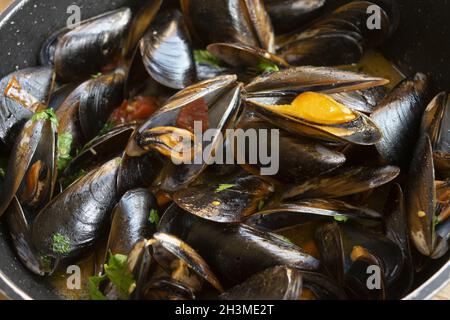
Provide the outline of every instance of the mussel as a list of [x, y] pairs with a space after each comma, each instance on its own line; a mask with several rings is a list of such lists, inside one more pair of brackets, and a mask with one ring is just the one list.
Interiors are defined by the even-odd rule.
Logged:
[[[390, 18], [386, 12], [381, 8], [373, 3], [365, 1], [355, 1], [344, 5], [322, 19], [320, 19], [307, 29], [298, 34], [290, 35], [286, 36], [278, 41], [279, 53], [288, 63], [295, 65], [343, 65], [357, 62], [362, 56], [365, 49], [369, 46], [376, 46], [383, 42], [388, 36], [390, 28]], [[377, 17], [378, 24], [374, 27], [369, 25], [370, 19], [368, 13], [370, 6], [376, 6], [380, 13]]]
[[274, 52], [274, 37], [273, 28], [268, 14], [265, 8], [262, 0], [255, 0], [251, 1], [247, 0], [212, 0], [181, 0], [181, 6], [192, 35], [201, 41], [207, 44], [224, 42], [245, 44], [254, 47], [258, 47], [266, 50], [270, 52]]
[[[446, 205], [448, 201], [448, 187], [444, 184], [435, 181], [435, 173], [432, 149], [430, 139], [427, 134], [419, 140], [410, 168], [408, 181], [406, 191], [406, 204], [410, 236], [415, 248], [422, 254], [436, 259], [444, 255], [448, 250], [449, 229], [447, 221], [448, 217]], [[444, 188], [439, 190], [440, 185]]]
[[140, 42], [140, 52], [142, 56], [144, 66], [149, 74], [157, 81], [162, 84], [171, 88], [182, 89], [194, 83], [196, 79], [196, 70], [190, 37], [182, 13], [176, 10], [171, 10], [160, 14], [152, 25], [146, 32]]
[[158, 210], [154, 196], [150, 192], [145, 189], [135, 189], [129, 191], [124, 194], [119, 202], [115, 207], [112, 214], [112, 220], [107, 247], [109, 252], [113, 254], [120, 254], [127, 255], [137, 242], [151, 237], [152, 231], [155, 232], [156, 217], [151, 217], [151, 214], [156, 215]]
[[298, 0], [264, 0], [265, 4], [273, 24], [274, 30], [278, 33], [282, 33], [291, 31], [303, 26], [304, 24], [317, 17], [321, 12], [325, 4], [326, 0], [314, 0], [310, 1]]
[[54, 83], [54, 71], [48, 67], [38, 67], [23, 69], [12, 73], [0, 80], [0, 140], [4, 143], [10, 146], [13, 144], [23, 125], [36, 111], [39, 105], [47, 105]]
[[71, 185], [62, 193], [51, 200], [39, 213], [34, 220], [30, 228], [32, 242], [36, 249], [42, 256], [51, 257], [57, 261], [78, 257], [88, 249], [92, 247], [105, 231], [109, 215], [117, 200], [116, 181], [118, 168], [120, 164], [120, 158], [116, 158], [93, 170]]
[[418, 133], [422, 116], [426, 106], [427, 92], [428, 83], [427, 78], [424, 74], [418, 73], [414, 77], [407, 79], [402, 82], [384, 99], [379, 103], [374, 111], [371, 115], [371, 119], [376, 123], [382, 133], [382, 138], [375, 146], [383, 159], [390, 164], [406, 166], [411, 158], [413, 150], [418, 138]]
[[31, 213], [35, 213], [51, 199], [55, 185], [56, 179], [56, 128], [54, 124], [54, 117], [51, 121], [49, 114], [53, 112], [46, 110], [41, 110], [31, 119], [25, 124], [13, 147], [7, 169], [2, 191], [0, 198], [0, 216], [4, 213], [15, 196], [17, 196], [22, 205], [30, 209]]
[[[236, 82], [236, 76], [222, 76], [195, 84], [177, 93], [145, 123], [138, 129], [137, 134], [133, 136], [126, 150], [127, 155], [133, 157], [141, 156], [150, 150], [155, 150], [171, 160], [167, 164], [162, 184], [162, 189], [174, 191], [192, 182], [205, 168], [209, 164], [213, 162], [215, 152], [221, 145], [219, 132], [224, 132], [233, 122], [240, 110], [242, 84]], [[211, 137], [208, 141], [198, 141], [198, 135], [212, 128]]]

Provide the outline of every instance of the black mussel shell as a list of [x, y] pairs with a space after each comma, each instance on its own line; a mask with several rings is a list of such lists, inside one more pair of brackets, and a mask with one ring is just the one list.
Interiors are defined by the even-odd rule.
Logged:
[[329, 173], [305, 182], [302, 184], [289, 188], [283, 195], [283, 199], [297, 199], [320, 198], [335, 198], [362, 192], [384, 185], [396, 178], [400, 173], [400, 168], [393, 166], [386, 166], [377, 168], [365, 167], [351, 167], [338, 169]]
[[152, 227], [149, 218], [152, 210], [157, 210], [156, 198], [146, 189], [132, 189], [125, 193], [113, 210], [111, 228], [109, 233], [108, 246], [108, 252], [115, 254], [120, 254], [127, 255], [138, 241], [151, 237], [152, 229], [155, 231], [155, 226]]
[[90, 20], [67, 32], [58, 39], [54, 52], [54, 66], [59, 79], [65, 82], [70, 82], [83, 79], [97, 73], [107, 66], [117, 62], [120, 58], [123, 43], [129, 29], [132, 18], [132, 14], [130, 8], [122, 8]]
[[34, 245], [41, 254], [59, 259], [74, 258], [93, 246], [103, 233], [108, 220], [108, 216], [117, 200], [116, 181], [118, 168], [120, 164], [120, 157], [106, 163], [99, 168], [90, 172], [70, 186], [62, 193], [57, 196], [42, 209], [35, 219], [31, 227], [31, 238]]
[[171, 10], [160, 14], [141, 40], [140, 43], [140, 51], [143, 58], [143, 63], [148, 73], [158, 82], [168, 87], [176, 89], [182, 89], [194, 83], [196, 79], [196, 68], [193, 55], [191, 41], [181, 12], [175, 10]]
[[276, 267], [270, 268], [254, 275], [242, 283], [232, 288], [218, 297], [221, 299], [226, 300], [298, 300], [302, 290], [302, 279], [300, 271], [296, 269], [283, 266], [278, 266]]
[[55, 160], [56, 156], [56, 138], [55, 129], [52, 123], [48, 120], [35, 120], [31, 119], [26, 123], [21, 132], [13, 147], [6, 172], [6, 176], [2, 186], [2, 192], [0, 196], [0, 216], [3, 214], [16, 194], [23, 201], [22, 205], [27, 205], [31, 208], [38, 210], [51, 199], [55, 184], [56, 176]]
[[47, 105], [54, 83], [54, 71], [48, 67], [38, 67], [34, 68], [29, 68], [17, 71], [12, 73], [0, 80], [0, 140], [4, 143], [10, 146], [13, 144], [23, 125], [27, 120], [31, 118], [36, 109], [40, 105]]
[[325, 0], [314, 0], [310, 1], [298, 0], [265, 0], [266, 7], [271, 19], [274, 29], [278, 33], [282, 33], [294, 30], [302, 26], [306, 23], [315, 18], [320, 14], [325, 3]]
[[381, 156], [390, 164], [407, 166], [412, 156], [413, 150], [418, 138], [421, 119], [426, 106], [427, 82], [427, 78], [424, 74], [418, 73], [413, 78], [407, 79], [401, 83], [383, 100], [380, 103], [370, 117], [378, 126], [382, 133], [382, 139], [375, 145]]
[[251, 214], [257, 210], [258, 203], [269, 195], [273, 191], [273, 187], [259, 177], [246, 175], [224, 180], [219, 183], [211, 182], [201, 185], [193, 186], [189, 188], [181, 190], [175, 193], [173, 198], [175, 202], [179, 206], [185, 210], [202, 218], [218, 222], [229, 223], [242, 221], [243, 218]]

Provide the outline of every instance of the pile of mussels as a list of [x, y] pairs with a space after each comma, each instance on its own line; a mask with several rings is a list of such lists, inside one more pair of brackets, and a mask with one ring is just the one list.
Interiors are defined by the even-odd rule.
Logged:
[[[2, 170], [0, 212], [20, 261], [34, 274], [48, 277], [70, 264], [90, 265], [83, 281], [93, 299], [382, 299], [401, 298], [415, 287], [415, 275], [433, 261], [447, 254], [450, 229], [450, 98], [445, 92], [432, 97], [426, 74], [417, 73], [390, 88], [386, 79], [357, 72], [342, 67], [356, 64], [367, 51], [381, 46], [395, 31], [399, 18], [391, 7], [378, 7], [378, 28], [369, 28], [370, 1], [354, 1], [328, 12], [324, 0], [189, 0], [173, 1], [147, 0], [139, 10], [123, 8], [83, 21], [75, 28], [56, 31], [43, 45], [40, 55], [41, 66], [15, 71], [0, 80], [0, 140], [6, 166]], [[234, 144], [233, 139], [222, 140], [218, 134], [198, 143], [193, 133], [195, 121], [201, 121], [203, 131], [213, 129], [222, 134], [228, 129], [279, 129], [279, 170], [273, 175], [261, 175], [262, 162], [220, 165], [210, 161], [226, 145]], [[196, 155], [199, 143], [204, 157], [200, 163], [174, 163], [173, 159], [184, 157], [177, 147], [181, 139]]]

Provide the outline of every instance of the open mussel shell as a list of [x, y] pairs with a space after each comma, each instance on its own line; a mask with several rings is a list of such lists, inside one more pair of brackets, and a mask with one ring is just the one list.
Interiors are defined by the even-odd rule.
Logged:
[[421, 119], [426, 106], [427, 87], [428, 83], [427, 78], [424, 74], [418, 73], [414, 77], [407, 79], [402, 82], [384, 99], [380, 102], [370, 117], [378, 126], [382, 134], [382, 139], [375, 145], [378, 151], [384, 160], [391, 164], [407, 166], [412, 156], [416, 142], [418, 138]]
[[[155, 112], [150, 119], [140, 126], [135, 140], [139, 140], [140, 136], [150, 129], [157, 127], [179, 126], [180, 122], [184, 125], [183, 110], [188, 111], [191, 109], [205, 109], [205, 113], [219, 98], [236, 84], [237, 77], [234, 75], [225, 75], [197, 83], [178, 92], [167, 101], [167, 103]], [[127, 153], [132, 156], [138, 156], [138, 151], [135, 146], [130, 145], [131, 150], [127, 150]], [[201, 116], [198, 120], [204, 120]], [[143, 149], [141, 153], [145, 152]]]
[[309, 179], [334, 170], [338, 168], [344, 164], [346, 160], [345, 156], [341, 153], [325, 146], [314, 140], [301, 137], [295, 137], [263, 121], [256, 120], [245, 123], [239, 126], [247, 132], [251, 133], [255, 132], [256, 140], [259, 146], [265, 144], [272, 154], [279, 154], [277, 172], [271, 171], [274, 167], [269, 168], [267, 164], [261, 163], [260, 159], [253, 159], [256, 153], [252, 144], [248, 141], [243, 141], [239, 136], [235, 138], [238, 161], [241, 154], [245, 156], [245, 162], [244, 169], [257, 174], [270, 175], [278, 181], [292, 183], [299, 183]]
[[446, 92], [442, 92], [435, 97], [426, 108], [422, 122], [422, 131], [428, 133], [431, 141], [436, 175], [440, 178], [450, 178], [450, 134], [449, 136], [450, 128], [449, 129], [450, 121], [450, 99]]
[[277, 105], [273, 106], [250, 100], [246, 103], [253, 107], [258, 116], [269, 122], [294, 134], [327, 141], [348, 142], [360, 145], [373, 145], [381, 139], [381, 134], [376, 124], [368, 117], [362, 113], [352, 110], [353, 120], [341, 123], [332, 123], [328, 124], [324, 123], [314, 122], [292, 114], [285, 114], [282, 108], [277, 108]]
[[56, 112], [59, 121], [58, 134], [70, 134], [72, 139], [71, 150], [81, 149], [85, 143], [96, 137], [100, 130], [102, 129], [108, 118], [115, 108], [119, 107], [123, 101], [124, 96], [123, 89], [125, 78], [124, 73], [120, 70], [114, 72], [96, 77], [88, 80], [77, 87], [63, 102]]
[[324, 67], [318, 67], [305, 66], [299, 67], [291, 68], [258, 76], [245, 86], [248, 98], [268, 97], [280, 95], [289, 95], [292, 99], [300, 93], [308, 91], [320, 92], [329, 94], [333, 93], [349, 91], [360, 90], [387, 84], [389, 81], [385, 79], [347, 71]]
[[386, 235], [390, 240], [397, 244], [402, 253], [404, 269], [399, 277], [392, 286], [394, 288], [390, 290], [389, 298], [399, 298], [404, 296], [411, 289], [413, 284], [415, 271], [411, 253], [410, 240], [408, 228], [408, 219], [405, 204], [404, 196], [401, 188], [398, 184], [394, 184], [389, 193], [383, 213], [385, 223]]
[[313, 218], [325, 218], [329, 217], [363, 219], [367, 219], [374, 220], [381, 219], [381, 215], [377, 212], [368, 208], [358, 207], [342, 201], [333, 199], [307, 199], [290, 203], [283, 203], [272, 205], [252, 215], [245, 219], [245, 223], [251, 225], [268, 230], [278, 230], [304, 223]]
[[432, 254], [436, 244], [435, 227], [436, 194], [435, 183], [435, 175], [431, 144], [428, 136], [419, 140], [411, 165], [409, 172], [409, 177], [406, 189], [406, 204], [410, 234], [412, 242], [418, 251], [424, 255], [429, 256]]
[[0, 140], [9, 145], [13, 144], [23, 125], [35, 113], [38, 106], [47, 104], [54, 84], [54, 71], [48, 67], [38, 67], [23, 69], [12, 73], [0, 80]]
[[192, 270], [209, 283], [216, 289], [220, 292], [224, 292], [222, 286], [220, 282], [215, 275], [206, 262], [197, 252], [186, 243], [180, 239], [172, 235], [160, 232], [156, 233], [154, 237], [157, 241], [156, 245], [160, 245], [178, 258], [185, 262], [188, 266]]
[[241, 284], [236, 286], [219, 296], [220, 299], [225, 300], [298, 300], [301, 294], [302, 288], [302, 279], [300, 271], [296, 269], [283, 266], [275, 266], [277, 267], [270, 268], [254, 275]]
[[265, 9], [264, 4], [262, 0], [228, 0], [224, 1], [220, 0], [181, 0], [181, 6], [191, 32], [196, 38], [207, 44], [224, 42], [229, 43], [240, 43], [255, 47], [259, 47], [267, 50], [270, 52], [274, 52], [274, 39], [273, 28], [268, 14]]
[[378, 7], [379, 11], [378, 19], [379, 25], [375, 28], [369, 28], [368, 12], [373, 3], [364, 1], [359, 1], [347, 4], [340, 7], [330, 14], [318, 20], [305, 30], [300, 33], [284, 37], [280, 44], [279, 54], [287, 61], [291, 64], [298, 65], [344, 65], [358, 62], [366, 48], [372, 46], [377, 46], [387, 38], [389, 31], [389, 18], [386, 13], [382, 8]]
[[202, 218], [218, 222], [229, 223], [242, 221], [243, 218], [257, 211], [258, 203], [269, 195], [273, 190], [272, 186], [259, 177], [244, 175], [225, 180], [220, 183], [210, 182], [202, 185], [198, 185], [176, 192], [173, 197], [176, 204], [185, 210]]
[[212, 54], [229, 65], [235, 67], [250, 67], [257, 68], [265, 64], [272, 64], [281, 67], [288, 67], [288, 63], [281, 58], [263, 49], [238, 43], [215, 43], [207, 46], [207, 50]]
[[55, 129], [50, 120], [34, 120], [30, 119], [24, 126], [11, 152], [11, 156], [8, 162], [5, 179], [2, 185], [2, 191], [0, 197], [0, 217], [4, 212], [16, 194], [21, 201], [23, 206], [27, 206], [33, 211], [38, 210], [51, 199], [56, 179], [56, 138]]
[[386, 184], [395, 179], [400, 173], [400, 168], [393, 166], [385, 166], [383, 167], [349, 167], [338, 169], [329, 173], [316, 178], [311, 179], [299, 185], [290, 188], [284, 192], [283, 199], [298, 199], [321, 198], [337, 198], [370, 190]]
[[[282, 58], [292, 65], [336, 66], [341, 65], [346, 65], [354, 63], [360, 60], [364, 52], [361, 43], [353, 37], [347, 33], [342, 32], [317, 36], [289, 44], [283, 47], [278, 53]], [[335, 52], [339, 52], [338, 56]]]
[[151, 210], [157, 210], [156, 198], [146, 189], [133, 189], [125, 193], [113, 210], [111, 228], [109, 233], [108, 246], [108, 252], [115, 254], [120, 254], [127, 255], [132, 249], [135, 244], [139, 241], [150, 237], [153, 229], [155, 232], [155, 227], [152, 228], [149, 218]]
[[120, 57], [123, 42], [127, 34], [132, 18], [132, 14], [130, 8], [123, 8], [112, 12], [104, 14], [94, 19], [88, 21], [62, 35], [58, 40], [54, 50], [54, 66], [59, 79], [65, 82], [69, 82], [82, 79], [98, 72], [108, 65], [117, 62]]
[[292, 31], [313, 19], [320, 13], [325, 3], [325, 0], [314, 0], [310, 1], [298, 0], [264, 0], [265, 4], [273, 24], [274, 30], [278, 33], [282, 33]]
[[[156, 150], [172, 160], [179, 155], [183, 158], [175, 160], [182, 162], [177, 165], [168, 162], [161, 186], [162, 189], [170, 191], [178, 190], [190, 183], [205, 169], [207, 165], [213, 163], [215, 151], [222, 146], [221, 135], [215, 133], [209, 141], [194, 141], [199, 130], [213, 129], [223, 133], [233, 122], [240, 110], [242, 85], [236, 82], [236, 75], [229, 75], [207, 80], [186, 88], [176, 94], [145, 123], [139, 128], [137, 134], [130, 142], [126, 150], [127, 155], [133, 157], [139, 156], [151, 150]], [[188, 150], [182, 149], [181, 154], [177, 154], [178, 143], [167, 143], [179, 141], [180, 133], [194, 138], [193, 146]], [[186, 160], [185, 156], [189, 156]]]
[[74, 258], [94, 245], [95, 241], [99, 239], [103, 233], [108, 216], [117, 200], [116, 184], [117, 172], [120, 162], [120, 157], [106, 163], [97, 169], [92, 171], [68, 187], [65, 191], [54, 198], [40, 212], [35, 219], [31, 227], [31, 239], [37, 250], [43, 255], [58, 258], [56, 259]]
[[145, 68], [152, 78], [165, 86], [176, 89], [182, 89], [194, 83], [196, 79], [196, 68], [193, 55], [190, 37], [182, 14], [176, 10], [172, 10], [161, 13], [156, 20], [146, 32], [140, 42], [140, 50]]
[[21, 262], [31, 271], [36, 274], [42, 276], [53, 271], [53, 260], [49, 259], [42, 259], [34, 247], [30, 238], [29, 225], [18, 199], [14, 196], [6, 212], [7, 222], [13, 245]]
[[[344, 223], [330, 223], [322, 226], [316, 232], [316, 241], [320, 252], [321, 260], [326, 270], [330, 274], [337, 280], [339, 284], [344, 284], [346, 275], [347, 277], [355, 261], [362, 257], [374, 257], [379, 262], [385, 277], [388, 284], [392, 283], [398, 278], [402, 271], [403, 261], [401, 252], [399, 247], [382, 235], [366, 230], [361, 229]], [[366, 279], [370, 276], [366, 273]]]

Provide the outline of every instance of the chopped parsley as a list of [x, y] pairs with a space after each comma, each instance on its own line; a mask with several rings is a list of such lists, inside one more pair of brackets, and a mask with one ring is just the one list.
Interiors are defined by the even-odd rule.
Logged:
[[105, 124], [99, 133], [100, 136], [105, 134], [111, 130], [113, 127], [114, 129], [115, 124], [112, 122], [109, 121], [105, 123]]
[[334, 215], [334, 220], [338, 222], [344, 222], [344, 223], [348, 221], [349, 218], [346, 216], [340, 215], [336, 215], [335, 217]]
[[268, 72], [274, 72], [279, 71], [279, 67], [276, 64], [266, 60], [262, 60], [258, 65], [258, 70], [263, 73]]
[[101, 276], [93, 276], [89, 277], [88, 285], [89, 289], [90, 296], [92, 300], [107, 300], [106, 296], [101, 292], [100, 287], [101, 283], [108, 278], [105, 274]]
[[235, 186], [235, 184], [220, 184], [216, 190], [216, 192], [220, 192], [231, 188]]
[[257, 211], [260, 211], [264, 208], [265, 204], [265, 202], [262, 198], [258, 203], [257, 209], [259, 210]]
[[212, 65], [218, 67], [219, 65], [219, 59], [206, 50], [194, 50], [194, 57], [196, 62], [199, 63], [207, 64]]
[[434, 216], [433, 220], [433, 224], [435, 228], [440, 222], [441, 222], [438, 216]]
[[92, 75], [91, 76], [92, 79], [96, 79], [101, 76], [104, 75], [100, 72], [97, 73]]
[[128, 257], [124, 255], [118, 254], [113, 255], [110, 251], [109, 256], [108, 263], [104, 265], [105, 274], [101, 276], [94, 276], [89, 278], [89, 288], [91, 299], [96, 300], [107, 300], [106, 296], [101, 292], [100, 287], [104, 280], [109, 280], [116, 287], [119, 293], [119, 298], [122, 300], [126, 300], [129, 298], [129, 294], [131, 293], [135, 286], [135, 282], [127, 266]]
[[35, 113], [32, 118], [33, 121], [42, 120], [49, 120], [52, 124], [54, 127], [58, 127], [58, 120], [55, 113], [53, 109], [49, 108], [39, 112]]
[[158, 213], [159, 212], [155, 209], [151, 209], [149, 216], [149, 219], [148, 219], [150, 223], [154, 224], [158, 224], [159, 222], [159, 218], [160, 220]]
[[59, 233], [57, 233], [53, 235], [52, 240], [53, 241], [52, 248], [53, 252], [57, 253], [62, 254], [68, 253], [70, 250], [70, 239], [66, 236]]
[[68, 132], [64, 132], [66, 133], [59, 134], [58, 137], [58, 150], [57, 165], [58, 169], [60, 172], [64, 170], [72, 159], [72, 157], [70, 154], [72, 146], [73, 140], [73, 136]]

